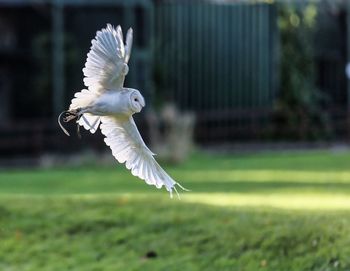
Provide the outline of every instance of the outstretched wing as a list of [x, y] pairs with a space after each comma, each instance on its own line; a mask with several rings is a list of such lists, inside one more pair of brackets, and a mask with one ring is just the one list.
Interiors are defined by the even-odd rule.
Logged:
[[[88, 88], [76, 93], [70, 105], [70, 109], [82, 108], [90, 104], [97, 99], [98, 95], [103, 92], [110, 89], [120, 89], [123, 85], [125, 77], [128, 72], [128, 66], [127, 64], [130, 58], [133, 36], [133, 32], [131, 28], [127, 31], [126, 43], [124, 46], [122, 31], [120, 26], [114, 27], [108, 24], [107, 27], [97, 32], [95, 39], [93, 39], [91, 48], [87, 56], [87, 60], [83, 72], [85, 77], [84, 79], [84, 83]], [[79, 119], [79, 124], [92, 133], [96, 131], [100, 122], [100, 117], [86, 113]]]
[[154, 185], [158, 188], [160, 188], [164, 185], [167, 190], [172, 196], [172, 189], [176, 191], [175, 184], [182, 188], [184, 188], [172, 179], [160, 166], [156, 161], [153, 156], [154, 155], [145, 144], [140, 134], [132, 117], [129, 118], [122, 121], [112, 117], [101, 117], [102, 123], [100, 127], [102, 132], [106, 137], [104, 140], [107, 145], [111, 148], [113, 156], [121, 163], [125, 163], [127, 169], [129, 169], [133, 175], [145, 180], [146, 183], [150, 185]]
[[100, 93], [112, 89], [120, 89], [123, 85], [125, 77], [128, 72], [128, 66], [127, 64], [130, 57], [132, 42], [132, 28], [129, 29], [127, 35], [127, 42], [125, 46], [124, 44], [122, 30], [118, 25], [115, 29], [112, 25], [108, 24], [106, 28], [102, 29], [101, 31], [97, 31], [95, 39], [92, 40], [92, 45], [88, 54], [84, 70], [83, 71], [85, 77], [84, 82], [85, 86], [91, 91]]

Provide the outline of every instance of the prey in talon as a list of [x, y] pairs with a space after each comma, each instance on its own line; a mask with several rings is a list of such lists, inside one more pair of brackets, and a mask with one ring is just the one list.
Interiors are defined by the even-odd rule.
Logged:
[[81, 111], [78, 107], [78, 109], [69, 110], [67, 111], [63, 111], [58, 117], [58, 123], [60, 127], [67, 136], [70, 136], [69, 132], [65, 129], [61, 122], [61, 118], [63, 121], [64, 122], [69, 122], [75, 119], [78, 119], [76, 120], [77, 126], [77, 133], [80, 138], [79, 120], [82, 115], [80, 112]]
[[65, 133], [69, 136], [68, 132], [61, 123], [61, 117], [65, 123], [75, 120], [78, 128], [82, 126], [91, 133], [95, 133], [99, 127], [102, 133], [105, 137], [104, 142], [110, 147], [112, 154], [119, 163], [125, 163], [126, 168], [130, 170], [133, 175], [138, 177], [143, 180], [148, 184], [160, 188], [164, 186], [171, 196], [174, 190], [178, 195], [176, 187], [186, 190], [166, 173], [154, 158], [154, 154], [145, 144], [138, 130], [133, 118], [133, 115], [140, 112], [145, 106], [145, 100], [139, 90], [124, 87], [124, 81], [129, 69], [128, 64], [131, 52], [133, 36], [133, 32], [131, 28], [128, 30], [124, 44], [124, 40], [122, 30], [120, 26], [114, 27], [108, 23], [107, 27], [96, 33], [96, 37], [92, 40], [92, 44], [83, 70], [84, 76], [83, 82], [87, 88], [75, 93], [70, 105], [69, 110], [63, 112], [59, 115], [58, 120], [60, 126]]

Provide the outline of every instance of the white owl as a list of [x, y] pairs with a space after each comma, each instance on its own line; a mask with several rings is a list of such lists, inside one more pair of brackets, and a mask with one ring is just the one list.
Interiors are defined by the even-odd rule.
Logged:
[[60, 122], [62, 115], [64, 115], [63, 120], [66, 122], [76, 119], [77, 123], [92, 133], [95, 133], [99, 125], [102, 133], [105, 137], [104, 141], [111, 148], [113, 156], [121, 163], [125, 163], [126, 168], [130, 170], [133, 175], [145, 180], [146, 183], [161, 188], [163, 184], [172, 197], [173, 188], [177, 194], [176, 185], [185, 190], [182, 186], [171, 178], [154, 159], [154, 155], [145, 144], [136, 126], [132, 116], [135, 113], [139, 113], [145, 105], [145, 100], [139, 91], [135, 89], [123, 87], [125, 77], [129, 70], [127, 64], [129, 60], [132, 46], [133, 33], [131, 28], [127, 31], [126, 42], [124, 45], [122, 30], [120, 26], [114, 27], [108, 23], [107, 27], [97, 32], [95, 39], [92, 40], [92, 45], [87, 57], [85, 68], [83, 69], [84, 77], [84, 83], [87, 88], [75, 93], [68, 111], [62, 112], [59, 117], [59, 124], [65, 133], [69, 135]]

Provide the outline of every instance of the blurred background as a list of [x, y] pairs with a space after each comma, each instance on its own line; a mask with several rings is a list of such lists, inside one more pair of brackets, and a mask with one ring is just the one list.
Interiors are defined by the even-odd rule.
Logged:
[[[0, 270], [7, 270], [325, 270], [350, 270], [350, 196], [350, 150], [350, 0], [54, 0], [0, 0]], [[149, 187], [135, 178], [122, 166], [117, 165], [99, 132], [93, 135], [82, 130], [82, 140], [75, 136], [75, 125], [67, 125], [73, 136], [67, 137], [56, 124], [59, 113], [68, 108], [74, 93], [84, 88], [82, 71], [93, 37], [108, 23], [122, 26], [124, 34], [130, 26], [134, 31], [134, 43], [125, 86], [140, 89], [148, 105], [135, 118], [142, 135], [170, 175], [193, 192], [182, 193], [182, 201], [170, 201], [166, 192]]]
[[125, 32], [128, 27], [133, 27], [135, 39], [129, 73], [125, 86], [140, 89], [148, 103], [138, 121], [146, 141], [150, 141], [154, 113], [158, 114], [164, 106], [172, 104], [181, 112], [192, 112], [195, 118], [193, 133], [194, 140], [199, 146], [254, 142], [318, 142], [349, 141], [349, 87], [346, 71], [349, 56], [348, 35], [349, 28], [348, 1], [148, 1], [144, 0], [120, 1], [99, 1], [87, 0], [55, 1], [9, 0], [0, 2], [0, 55], [0, 117], [0, 153], [2, 159], [17, 156], [35, 157], [48, 152], [74, 152], [87, 147], [94, 149], [105, 148], [100, 136], [87, 137], [88, 144], [79, 144], [59, 131], [56, 119], [59, 113], [68, 107], [75, 92], [83, 88], [82, 71], [91, 42], [97, 30], [105, 26], [107, 22], [122, 26]]

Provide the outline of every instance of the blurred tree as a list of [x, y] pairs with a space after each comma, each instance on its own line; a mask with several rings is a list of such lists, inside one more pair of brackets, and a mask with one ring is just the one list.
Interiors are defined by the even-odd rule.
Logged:
[[[278, 24], [279, 24], [281, 44], [281, 54], [280, 58], [281, 76], [279, 96], [275, 105], [275, 135], [278, 137], [298, 139], [321, 139], [327, 138], [331, 135], [330, 118], [324, 107], [328, 97], [320, 90], [316, 87], [315, 78], [315, 71], [314, 48], [313, 40], [316, 22], [318, 4], [311, 3], [301, 6], [293, 5], [281, 5], [279, 9]], [[282, 126], [287, 129], [281, 129]]]

